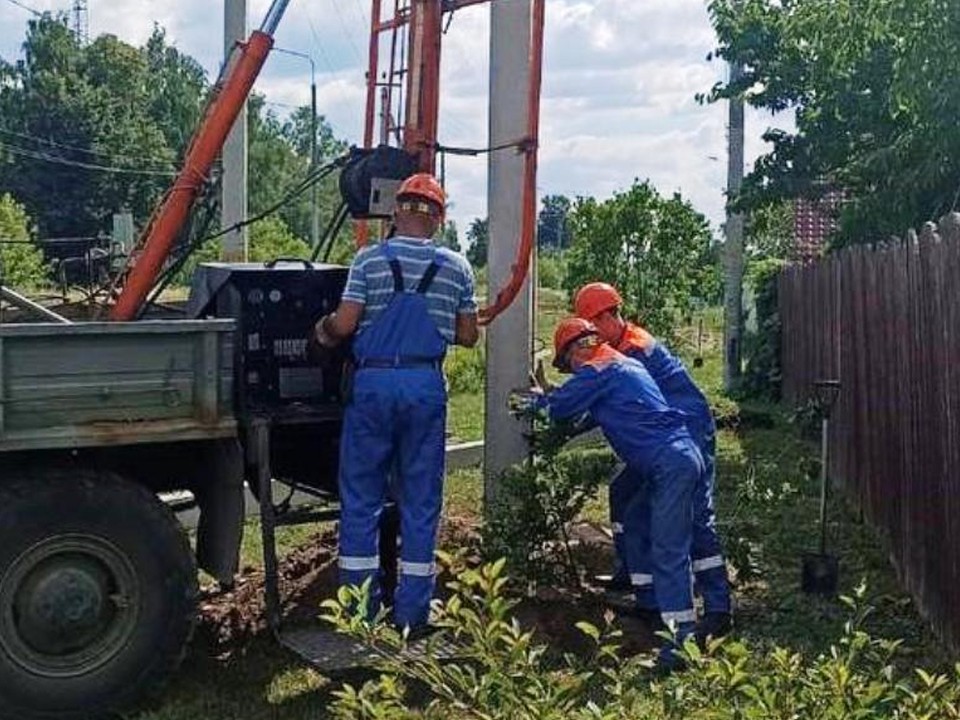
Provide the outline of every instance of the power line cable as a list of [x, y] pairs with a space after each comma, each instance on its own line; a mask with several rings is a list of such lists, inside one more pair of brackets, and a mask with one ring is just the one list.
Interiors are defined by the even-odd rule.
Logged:
[[38, 17], [41, 17], [45, 14], [17, 0], [6, 0], [10, 3]]
[[308, 17], [308, 23], [315, 42], [325, 66], [326, 66], [330, 74], [336, 74], [336, 71], [333, 66], [328, 55], [327, 55], [322, 41], [314, 23], [312, 18]]
[[12, 154], [49, 163], [81, 168], [95, 171], [122, 174], [126, 174], [152, 176], [173, 177], [178, 173], [174, 171], [165, 171], [136, 168], [126, 168], [101, 165], [68, 159], [51, 155], [38, 151], [24, 149], [0, 142], [0, 149], [5, 149]]
[[[124, 160], [136, 162], [153, 163], [166, 163], [162, 160], [122, 155], [115, 155], [104, 152], [67, 144], [59, 143], [49, 139], [30, 134], [0, 128], [0, 134], [4, 134], [12, 137], [29, 140], [56, 148], [69, 150], [87, 154], [109, 160], [115, 163], [116, 160]], [[31, 148], [22, 148], [26, 150], [34, 150]]]
[[359, 0], [354, 0], [355, 6], [357, 8], [361, 21], [368, 27], [372, 21], [367, 19], [367, 14], [363, 10]]
[[345, 20], [339, 4], [339, 0], [332, 0], [336, 14], [350, 46], [353, 50], [355, 56], [359, 65], [363, 65], [362, 56], [354, 40], [348, 24], [347, 24]]

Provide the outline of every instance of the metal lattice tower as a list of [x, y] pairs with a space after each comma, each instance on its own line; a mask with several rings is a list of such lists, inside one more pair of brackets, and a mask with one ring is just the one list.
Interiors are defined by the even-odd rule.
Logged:
[[87, 0], [74, 0], [72, 9], [73, 29], [78, 39], [83, 43], [89, 42], [89, 13]]

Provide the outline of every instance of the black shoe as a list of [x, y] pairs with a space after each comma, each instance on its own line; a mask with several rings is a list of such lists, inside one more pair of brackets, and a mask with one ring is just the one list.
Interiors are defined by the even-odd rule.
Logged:
[[626, 610], [620, 611], [623, 616], [639, 620], [647, 627], [651, 634], [655, 635], [668, 629], [661, 616], [660, 611], [656, 609], [640, 608], [634, 606]]
[[602, 574], [594, 577], [596, 584], [608, 591], [624, 592], [633, 590], [629, 576], [625, 573], [616, 573], [612, 575]]
[[653, 675], [659, 679], [663, 679], [676, 672], [684, 672], [687, 668], [687, 664], [676, 652], [673, 648], [664, 648], [659, 653], [652, 669]]
[[728, 612], [707, 612], [694, 629], [694, 635], [697, 643], [702, 649], [706, 646], [708, 638], [720, 638], [729, 634], [733, 627], [733, 623], [732, 614]]

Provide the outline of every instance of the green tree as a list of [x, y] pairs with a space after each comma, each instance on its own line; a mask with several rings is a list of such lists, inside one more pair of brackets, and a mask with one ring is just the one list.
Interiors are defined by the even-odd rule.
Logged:
[[461, 252], [458, 229], [455, 221], [449, 219], [445, 224], [437, 239], [437, 245], [448, 248], [456, 252]]
[[937, 216], [957, 205], [957, 178], [960, 173], [960, 136], [955, 130], [955, 119], [960, 109], [960, 38], [943, 28], [960, 27], [960, 4], [941, 0], [890, 0], [881, 3], [856, 0], [713, 0], [708, 7], [720, 42], [715, 56], [743, 65], [746, 71], [739, 83], [719, 83], [707, 98], [718, 100], [742, 94], [750, 105], [774, 112], [793, 112], [797, 132], [769, 131], [766, 136], [773, 149], [758, 160], [739, 201], [746, 209], [800, 196], [816, 197], [833, 188], [846, 194], [839, 235], [841, 243], [882, 239]]
[[624, 298], [628, 314], [635, 315], [654, 333], [669, 334], [678, 320], [691, 314], [696, 300], [708, 293], [707, 280], [717, 272], [710, 259], [711, 235], [706, 219], [678, 195], [665, 199], [647, 182], [635, 182], [631, 188], [604, 201], [579, 197], [570, 216], [574, 239], [568, 258], [564, 283], [570, 293], [590, 281], [606, 281], [618, 287]]
[[752, 211], [747, 218], [746, 227], [746, 249], [749, 262], [770, 258], [785, 260], [792, 258], [794, 254], [794, 216], [792, 203], [783, 202], [775, 204], [760, 206]]
[[292, 233], [281, 218], [277, 216], [270, 216], [253, 224], [250, 229], [249, 248], [249, 259], [253, 262], [269, 262], [280, 258], [295, 259], [309, 259], [312, 250], [306, 241]]
[[[254, 94], [248, 104], [249, 148], [249, 213], [256, 215], [275, 205], [311, 173], [310, 142], [310, 109], [306, 107], [297, 108], [288, 120], [281, 120], [273, 110], [266, 109], [265, 98]], [[312, 214], [312, 196], [308, 190], [279, 210], [279, 215], [294, 234], [305, 239], [311, 236]], [[318, 189], [319, 221], [321, 231], [332, 221], [341, 202], [337, 174], [332, 174], [321, 182]], [[318, 160], [330, 160], [345, 152], [346, 144], [334, 138], [333, 131], [327, 122], [320, 117], [318, 124]], [[342, 241], [351, 233], [346, 225], [338, 239]]]
[[556, 251], [565, 249], [570, 245], [573, 235], [569, 220], [569, 216], [572, 206], [570, 199], [562, 195], [548, 195], [543, 198], [538, 220], [538, 248], [543, 251]]
[[0, 283], [23, 289], [33, 289], [42, 284], [45, 279], [45, 265], [42, 251], [30, 242], [30, 222], [25, 210], [8, 194], [2, 194], [0, 198]]
[[487, 262], [487, 253], [489, 241], [489, 225], [488, 218], [476, 218], [470, 223], [466, 235], [468, 244], [466, 255], [473, 267], [478, 269], [486, 266]]

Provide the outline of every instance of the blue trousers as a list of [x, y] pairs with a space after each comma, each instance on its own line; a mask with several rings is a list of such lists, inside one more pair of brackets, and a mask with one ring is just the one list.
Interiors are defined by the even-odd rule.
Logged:
[[704, 464], [704, 472], [701, 480], [696, 486], [694, 498], [694, 529], [692, 551], [692, 565], [697, 591], [703, 598], [705, 612], [730, 612], [731, 606], [729, 581], [721, 544], [716, 528], [716, 520], [714, 500], [715, 484], [715, 434], [711, 431], [695, 436]]
[[689, 632], [696, 619], [691, 578], [691, 555], [694, 511], [693, 506], [695, 489], [704, 471], [702, 457], [692, 441], [682, 440], [665, 445], [649, 465], [646, 476], [628, 463], [627, 474], [635, 490], [629, 497], [623, 517], [626, 558], [632, 581], [638, 590], [638, 604], [648, 603], [651, 596], [649, 587], [652, 583], [652, 595], [665, 623], [675, 623], [682, 634]]
[[377, 613], [381, 602], [378, 547], [379, 519], [386, 500], [391, 473], [396, 473], [390, 488], [400, 513], [401, 559], [398, 585], [394, 602], [394, 620], [401, 627], [426, 624], [435, 582], [434, 549], [442, 504], [445, 444], [446, 393], [442, 373], [427, 369], [365, 369], [356, 374], [352, 399], [346, 409], [342, 436], [339, 485], [341, 500], [339, 563], [342, 584], [359, 586], [370, 580], [370, 615]]
[[[729, 582], [720, 540], [717, 532], [714, 500], [715, 478], [715, 438], [712, 433], [703, 435], [698, 445], [704, 465], [704, 472], [695, 487], [693, 497], [693, 531], [691, 549], [692, 568], [697, 593], [703, 597], [705, 612], [729, 612], [731, 606]], [[609, 488], [609, 503], [618, 567], [616, 572], [626, 572], [626, 555], [623, 516], [634, 492], [643, 492], [646, 488], [644, 480], [626, 468], [614, 477]], [[645, 571], [629, 573], [639, 607], [646, 609], [657, 608], [652, 573]], [[649, 513], [649, 497], [643, 497], [638, 500]]]

